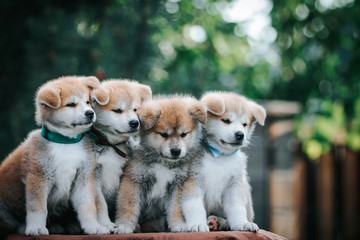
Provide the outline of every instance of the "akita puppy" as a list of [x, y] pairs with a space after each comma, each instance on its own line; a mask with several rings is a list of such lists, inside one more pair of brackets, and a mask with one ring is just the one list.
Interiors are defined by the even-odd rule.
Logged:
[[115, 212], [115, 208], [119, 185], [124, 166], [127, 161], [127, 155], [133, 146], [133, 140], [131, 136], [138, 132], [140, 124], [137, 113], [144, 101], [150, 100], [152, 95], [151, 88], [147, 86], [134, 81], [122, 80], [109, 80], [101, 83], [100, 87], [92, 92], [92, 104], [98, 119], [94, 124], [92, 131], [95, 137], [96, 141], [95, 147], [97, 163], [96, 174], [96, 179], [98, 190], [98, 197], [97, 201], [98, 215], [99, 222], [112, 230], [114, 224], [110, 221], [109, 214], [114, 218]]
[[212, 214], [226, 219], [228, 227], [232, 230], [249, 231], [258, 231], [258, 226], [253, 222], [254, 214], [252, 205], [251, 190], [248, 180], [247, 169], [247, 157], [242, 149], [248, 145], [255, 126], [255, 121], [264, 126], [266, 114], [265, 109], [256, 103], [234, 93], [220, 92], [209, 92], [202, 97], [201, 102], [207, 106], [207, 122], [202, 125], [202, 130], [203, 138], [202, 147], [206, 152], [200, 161], [192, 165], [190, 176], [184, 184], [181, 199], [182, 210], [186, 221], [188, 231], [209, 231], [207, 224], [207, 216]]
[[47, 218], [61, 213], [61, 210], [68, 208], [69, 200], [76, 211], [82, 228], [86, 234], [103, 234], [108, 233], [107, 229], [98, 223], [95, 202], [95, 189], [94, 176], [95, 158], [92, 139], [83, 133], [89, 130], [96, 118], [95, 114], [90, 105], [90, 91], [100, 85], [98, 78], [92, 77], [63, 77], [46, 83], [40, 87], [36, 95], [36, 123], [42, 125], [42, 129], [32, 131], [20, 146], [4, 160], [0, 167], [0, 217], [5, 226], [14, 231], [22, 228], [26, 222], [25, 235], [45, 235], [50, 233], [46, 227]]
[[[173, 232], [184, 223], [180, 207], [175, 197], [174, 190], [184, 181], [187, 176], [189, 164], [192, 160], [201, 157], [201, 149], [199, 135], [199, 122], [204, 123], [206, 119], [206, 113], [202, 105], [195, 98], [189, 97], [173, 96], [171, 97], [159, 97], [152, 101], [145, 103], [140, 110], [139, 115], [141, 121], [140, 138], [140, 144], [132, 151], [131, 159], [124, 169], [124, 174], [120, 184], [116, 220], [117, 227], [114, 233], [132, 233], [139, 221], [140, 226], [144, 223], [148, 222], [153, 219], [159, 222], [164, 218], [168, 221], [168, 225]], [[155, 231], [165, 231], [163, 226], [159, 226]]]

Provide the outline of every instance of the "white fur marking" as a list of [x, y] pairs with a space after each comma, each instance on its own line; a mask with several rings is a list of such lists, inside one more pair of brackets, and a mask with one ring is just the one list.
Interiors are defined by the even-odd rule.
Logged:
[[155, 164], [150, 170], [152, 173], [156, 175], [157, 182], [155, 184], [150, 194], [150, 198], [154, 198], [163, 197], [166, 193], [166, 188], [167, 184], [173, 180], [175, 176], [175, 172], [169, 169], [161, 164]]
[[123, 158], [116, 153], [114, 149], [110, 148], [103, 153], [97, 156], [97, 162], [102, 165], [102, 170], [101, 183], [102, 189], [106, 199], [107, 199], [112, 196], [115, 191], [119, 188], [120, 181], [120, 177], [123, 173], [122, 169], [126, 162], [126, 159]]
[[29, 235], [33, 236], [40, 235], [48, 235], [49, 233], [46, 227], [47, 212], [27, 212], [26, 221], [27, 225], [26, 226], [25, 234], [29, 236]]

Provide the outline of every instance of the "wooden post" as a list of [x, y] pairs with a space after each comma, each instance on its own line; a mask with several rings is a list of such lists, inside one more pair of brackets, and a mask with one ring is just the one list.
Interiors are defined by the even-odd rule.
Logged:
[[307, 239], [307, 228], [306, 230], [307, 224], [307, 186], [307, 165], [306, 161], [308, 161], [303, 157], [299, 156], [296, 161], [294, 166], [295, 180], [294, 186], [295, 188], [294, 204], [296, 217], [295, 228], [295, 233], [296, 239]]
[[317, 201], [318, 223], [318, 239], [334, 240], [336, 239], [335, 220], [335, 211], [336, 207], [335, 196], [335, 173], [334, 152], [332, 151], [320, 157], [318, 165], [317, 174]]
[[359, 239], [360, 230], [359, 227], [360, 212], [359, 211], [359, 187], [359, 154], [357, 154], [348, 148], [344, 148], [342, 152], [343, 174], [342, 173], [343, 179], [343, 198], [342, 205], [343, 221], [342, 225], [343, 229], [343, 239], [352, 240]]

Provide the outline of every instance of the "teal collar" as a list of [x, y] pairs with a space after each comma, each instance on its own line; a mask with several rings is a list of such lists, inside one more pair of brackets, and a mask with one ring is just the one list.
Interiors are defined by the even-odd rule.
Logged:
[[72, 144], [77, 143], [82, 139], [84, 135], [83, 133], [79, 134], [74, 138], [71, 138], [67, 136], [65, 136], [59, 133], [51, 131], [43, 125], [42, 126], [41, 136], [50, 141], [53, 142], [61, 144]]
[[218, 157], [222, 155], [223, 156], [231, 156], [237, 152], [238, 150], [238, 149], [233, 152], [228, 154], [226, 153], [224, 153], [220, 151], [214, 147], [209, 144], [205, 139], [204, 136], [201, 136], [201, 138], [205, 144], [206, 144], [213, 155], [214, 157]]

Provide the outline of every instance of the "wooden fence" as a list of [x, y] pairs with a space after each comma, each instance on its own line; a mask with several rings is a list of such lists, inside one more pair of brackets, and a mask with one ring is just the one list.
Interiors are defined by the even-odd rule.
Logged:
[[295, 206], [298, 208], [297, 213], [298, 225], [298, 239], [322, 239], [326, 240], [345, 239], [360, 239], [360, 159], [360, 153], [357, 153], [343, 146], [337, 146], [328, 153], [313, 161], [307, 159], [301, 152], [294, 169], [297, 174], [295, 184], [297, 187], [297, 196]]
[[[259, 162], [263, 163], [263, 175], [267, 183], [263, 189], [263, 203], [256, 203], [256, 187], [254, 191], [255, 204], [261, 204], [266, 207], [254, 209], [258, 212], [263, 212], [262, 226], [276, 233], [293, 240], [309, 240], [316, 239], [333, 240], [342, 239], [347, 240], [360, 239], [360, 152], [355, 152], [344, 146], [336, 146], [328, 153], [315, 160], [309, 160], [301, 150], [301, 143], [296, 142], [294, 135], [294, 117], [302, 110], [295, 102], [281, 102], [277, 101], [267, 103], [265, 107], [268, 113], [267, 125], [261, 138], [266, 139], [264, 144], [255, 145], [259, 152], [264, 151], [266, 155], [250, 156], [250, 173], [252, 173], [251, 160], [257, 157], [265, 158]], [[256, 169], [260, 168], [258, 163]]]

